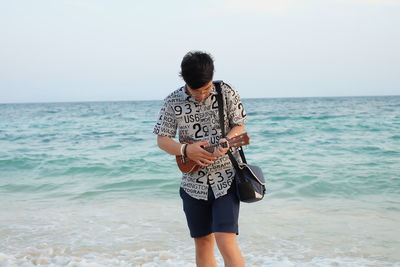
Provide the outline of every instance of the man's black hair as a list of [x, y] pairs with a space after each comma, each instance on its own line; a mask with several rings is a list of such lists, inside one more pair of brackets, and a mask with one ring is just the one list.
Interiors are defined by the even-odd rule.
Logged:
[[186, 54], [183, 58], [181, 65], [181, 70], [180, 75], [189, 87], [194, 90], [200, 88], [209, 82], [212, 81], [214, 72], [214, 65], [213, 60], [211, 55], [207, 53], [199, 51], [191, 51]]

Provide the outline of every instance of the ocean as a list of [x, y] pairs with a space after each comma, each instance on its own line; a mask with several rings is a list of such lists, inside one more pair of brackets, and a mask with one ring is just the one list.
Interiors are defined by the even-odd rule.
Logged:
[[[195, 266], [193, 241], [189, 236], [179, 194], [180, 175], [173, 156], [166, 154], [156, 146], [156, 137], [151, 133], [163, 101], [0, 104], [0, 266], [168, 266]], [[400, 266], [400, 96], [376, 97], [242, 99], [249, 119], [246, 128], [251, 140], [245, 151], [249, 163], [261, 166], [267, 179], [267, 195], [260, 203], [241, 203], [239, 243], [248, 266]], [[222, 257], [216, 252], [219, 267], [223, 265]]]

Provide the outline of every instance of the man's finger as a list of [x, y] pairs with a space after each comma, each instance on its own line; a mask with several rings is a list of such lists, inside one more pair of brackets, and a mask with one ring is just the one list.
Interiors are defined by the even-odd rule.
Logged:
[[203, 150], [202, 152], [201, 150], [201, 155], [207, 157], [212, 157], [213, 154], [205, 150]]
[[204, 164], [199, 160], [197, 160], [195, 161], [197, 165], [204, 166], [208, 166]]
[[209, 144], [209, 142], [207, 141], [200, 141], [196, 143], [199, 144], [201, 146], [208, 146]]
[[214, 163], [214, 159], [211, 159], [203, 158], [199, 160], [201, 161], [205, 164], [210, 164]]
[[201, 166], [207, 166], [213, 163], [212, 161], [204, 160], [205, 159], [196, 161], [197, 164]]
[[213, 161], [217, 159], [217, 157], [213, 154], [209, 155], [202, 155], [202, 160]]
[[211, 160], [207, 159], [201, 159], [202, 162], [206, 164], [211, 164], [214, 162], [211, 158]]

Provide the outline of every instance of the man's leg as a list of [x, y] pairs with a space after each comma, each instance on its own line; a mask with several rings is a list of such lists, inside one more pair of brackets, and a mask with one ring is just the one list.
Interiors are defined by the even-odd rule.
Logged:
[[225, 267], [241, 267], [245, 266], [243, 257], [240, 251], [235, 233], [230, 233], [216, 232], [218, 233], [214, 233], [218, 248], [224, 260], [224, 263]]
[[216, 262], [214, 254], [214, 247], [215, 239], [214, 234], [210, 234], [205, 236], [197, 238], [194, 238], [195, 242], [196, 260], [196, 265], [199, 267], [217, 267]]

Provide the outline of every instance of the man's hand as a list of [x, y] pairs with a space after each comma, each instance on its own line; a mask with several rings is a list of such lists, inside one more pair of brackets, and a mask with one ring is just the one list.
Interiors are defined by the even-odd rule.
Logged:
[[227, 147], [225, 148], [220, 145], [214, 150], [213, 155], [217, 157], [217, 158], [224, 155], [228, 152], [229, 148], [229, 144], [225, 138], [219, 140], [219, 143], [227, 142]]
[[207, 166], [213, 163], [216, 158], [217, 160], [217, 156], [213, 155], [213, 153], [211, 153], [205, 150], [202, 146], [209, 146], [209, 145], [208, 141], [201, 141], [191, 144], [189, 144], [186, 149], [186, 154], [188, 158], [196, 162], [198, 165], [203, 166]]

